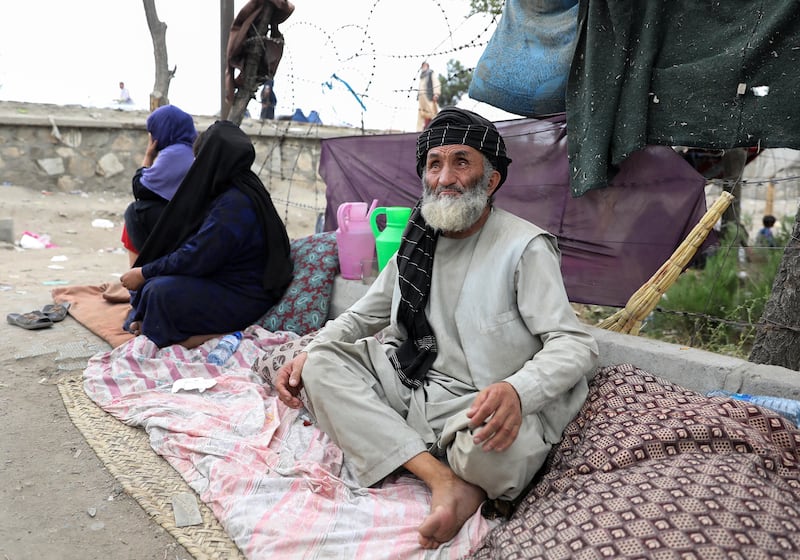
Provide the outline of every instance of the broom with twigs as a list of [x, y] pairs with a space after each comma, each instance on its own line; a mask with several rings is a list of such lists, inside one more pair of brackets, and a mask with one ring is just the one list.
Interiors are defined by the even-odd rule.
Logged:
[[617, 332], [638, 335], [643, 321], [657, 305], [661, 297], [677, 279], [696, 253], [713, 227], [734, 199], [733, 195], [727, 192], [722, 192], [718, 198], [675, 251], [650, 279], [631, 296], [625, 307], [599, 323], [598, 327]]

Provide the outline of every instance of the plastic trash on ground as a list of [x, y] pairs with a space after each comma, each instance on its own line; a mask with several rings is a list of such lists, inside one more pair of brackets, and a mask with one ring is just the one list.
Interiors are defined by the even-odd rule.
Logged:
[[42, 249], [54, 247], [56, 246], [50, 242], [50, 236], [43, 234], [42, 235], [27, 231], [23, 232], [19, 241], [19, 246], [25, 249]]
[[98, 218], [91, 221], [91, 226], [95, 228], [111, 229], [114, 227], [114, 223], [112, 221], [105, 219]]

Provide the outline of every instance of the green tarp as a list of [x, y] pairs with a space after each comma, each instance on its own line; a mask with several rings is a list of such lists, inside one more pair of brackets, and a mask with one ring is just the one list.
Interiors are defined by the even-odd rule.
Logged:
[[796, 0], [601, 0], [581, 0], [579, 8], [578, 38], [568, 80], [566, 105], [571, 196], [581, 196], [591, 189], [605, 187], [619, 164], [631, 154], [649, 144], [721, 149], [744, 146], [800, 148], [800, 1]]

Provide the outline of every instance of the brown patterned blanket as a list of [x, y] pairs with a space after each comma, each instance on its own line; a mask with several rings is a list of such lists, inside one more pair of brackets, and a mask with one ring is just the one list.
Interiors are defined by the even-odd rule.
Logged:
[[602, 368], [590, 384], [590, 394], [580, 413], [566, 429], [561, 445], [554, 448], [541, 475], [508, 522], [492, 531], [472, 558], [581, 559], [619, 558], [698, 559], [744, 558], [749, 559], [800, 559], [800, 431], [776, 413], [745, 402], [719, 397], [711, 399], [626, 364]]

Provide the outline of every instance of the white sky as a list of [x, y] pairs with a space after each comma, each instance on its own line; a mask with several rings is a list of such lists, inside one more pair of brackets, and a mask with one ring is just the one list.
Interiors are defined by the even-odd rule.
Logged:
[[[419, 66], [426, 58], [436, 73], [446, 74], [446, 61], [455, 57], [466, 67], [474, 67], [492, 31], [489, 15], [468, 16], [469, 0], [368, 0], [295, 0], [295, 12], [280, 28], [287, 42], [276, 76], [277, 115], [318, 110], [324, 124], [346, 124], [371, 128], [414, 130], [416, 122], [416, 85]], [[124, 80], [137, 106], [146, 108], [154, 80], [153, 47], [141, 0], [40, 0], [33, 5], [23, 2], [3, 0], [0, 6], [0, 99], [44, 103], [109, 106], [119, 93], [118, 82]], [[218, 0], [156, 0], [159, 19], [167, 25], [166, 40], [170, 68], [178, 66], [169, 91], [170, 102], [196, 115], [214, 115], [219, 109], [220, 9]], [[502, 112], [468, 99], [463, 105], [496, 120], [510, 117]], [[361, 95], [367, 109], [365, 113], [340, 82], [330, 79], [334, 73]], [[253, 100], [249, 110], [257, 117], [261, 107]], [[247, 1], [234, 1], [234, 16]], [[474, 40], [478, 46], [458, 49]], [[324, 88], [325, 81], [334, 85], [333, 89]]]

